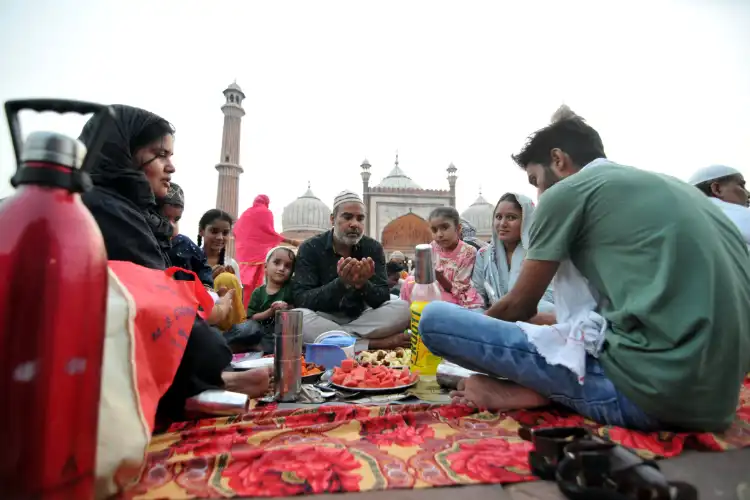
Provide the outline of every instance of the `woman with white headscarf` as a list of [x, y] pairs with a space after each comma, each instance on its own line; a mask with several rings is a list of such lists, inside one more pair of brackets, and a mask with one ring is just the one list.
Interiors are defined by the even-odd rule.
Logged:
[[737, 226], [746, 242], [750, 247], [750, 209], [748, 209], [748, 191], [746, 190], [744, 177], [738, 170], [724, 165], [713, 165], [699, 170], [692, 175], [688, 182], [696, 187], [709, 197], [710, 201], [717, 205], [732, 222]]
[[[478, 251], [472, 277], [472, 284], [484, 299], [486, 309], [511, 290], [518, 277], [528, 249], [530, 228], [534, 211], [534, 204], [528, 197], [515, 193], [506, 193], [500, 198], [493, 212], [493, 229], [492, 244]], [[552, 289], [548, 287], [538, 307], [538, 312], [554, 312]]]

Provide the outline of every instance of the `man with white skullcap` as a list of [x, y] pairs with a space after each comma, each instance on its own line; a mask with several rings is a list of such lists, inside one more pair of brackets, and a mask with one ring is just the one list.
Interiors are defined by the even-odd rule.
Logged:
[[406, 258], [404, 254], [400, 251], [393, 251], [389, 259], [390, 262], [395, 262], [404, 265], [406, 261]]
[[688, 182], [696, 187], [709, 197], [710, 201], [720, 208], [729, 219], [737, 226], [746, 242], [750, 247], [750, 209], [748, 209], [748, 191], [746, 190], [744, 177], [737, 169], [723, 165], [713, 165], [700, 169], [691, 176]]
[[342, 191], [334, 200], [331, 218], [332, 230], [306, 240], [299, 248], [292, 285], [294, 304], [303, 311], [303, 335], [306, 343], [312, 343], [323, 333], [336, 330], [344, 331], [358, 338], [354, 350], [385, 349], [407, 346], [410, 338], [404, 332], [408, 325], [410, 316], [408, 303], [391, 298], [387, 281], [384, 252], [380, 243], [364, 234], [367, 214], [361, 198], [354, 192]]

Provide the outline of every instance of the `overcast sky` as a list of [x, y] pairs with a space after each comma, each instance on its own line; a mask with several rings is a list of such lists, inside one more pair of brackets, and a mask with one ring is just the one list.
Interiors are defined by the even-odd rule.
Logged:
[[[181, 231], [195, 238], [199, 215], [215, 205], [223, 118], [223, 89], [235, 79], [245, 93], [241, 154], [240, 211], [260, 192], [269, 195], [279, 231], [283, 207], [302, 194], [310, 180], [314, 193], [330, 206], [335, 193], [347, 188], [361, 192], [360, 163], [368, 157], [375, 185], [392, 167], [396, 149], [404, 172], [424, 188], [447, 188], [445, 168], [452, 162], [458, 167], [457, 204], [462, 211], [475, 200], [480, 188], [492, 204], [507, 190], [536, 195], [510, 159], [530, 132], [546, 124], [559, 103], [565, 102], [599, 130], [611, 160], [687, 178], [693, 170], [711, 163], [726, 163], [750, 174], [747, 150], [750, 140], [750, 0], [500, 2], [450, 1], [190, 1], [4, 0], [0, 10], [0, 99], [48, 96], [137, 105], [162, 115], [176, 126], [175, 180], [185, 188], [188, 206]], [[51, 129], [78, 136], [83, 118], [23, 115], [25, 131]], [[0, 135], [0, 197], [13, 192], [7, 181], [16, 167], [4, 123]]]

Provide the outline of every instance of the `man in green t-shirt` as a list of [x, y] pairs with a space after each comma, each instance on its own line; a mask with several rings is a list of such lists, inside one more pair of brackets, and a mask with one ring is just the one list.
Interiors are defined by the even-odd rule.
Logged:
[[[733, 419], [743, 378], [750, 368], [750, 254], [737, 228], [696, 189], [674, 178], [606, 161], [600, 135], [580, 118], [572, 114], [535, 133], [515, 159], [540, 194], [524, 266], [513, 289], [490, 308], [486, 317], [439, 303], [426, 307], [419, 328], [430, 351], [477, 371], [509, 379], [516, 385], [483, 376], [473, 377], [453, 396], [474, 405], [501, 410], [543, 405], [551, 399], [599, 422], [647, 430], [670, 428], [719, 432], [729, 426]], [[560, 366], [547, 364], [514, 321], [544, 322], [535, 308], [562, 261], [570, 259], [599, 297], [598, 312], [607, 322], [604, 345], [597, 358], [587, 354], [585, 379], [581, 385], [571, 371]]]

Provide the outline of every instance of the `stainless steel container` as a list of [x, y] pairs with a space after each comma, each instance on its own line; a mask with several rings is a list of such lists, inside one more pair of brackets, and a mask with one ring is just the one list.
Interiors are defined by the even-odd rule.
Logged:
[[186, 400], [185, 409], [186, 413], [190, 414], [229, 415], [241, 414], [247, 412], [249, 405], [249, 399], [247, 395], [239, 393], [222, 390], [207, 390]]
[[414, 271], [415, 282], [419, 284], [429, 284], [436, 281], [435, 270], [435, 265], [432, 247], [430, 244], [420, 244], [415, 247], [415, 273]]
[[63, 165], [75, 169], [80, 169], [87, 151], [85, 146], [81, 141], [53, 132], [32, 132], [28, 137], [24, 144], [21, 156], [22, 162], [50, 162], [59, 165]]
[[288, 402], [295, 401], [301, 389], [301, 365], [303, 337], [302, 332], [302, 324], [303, 312], [292, 310], [290, 311], [277, 311], [275, 319], [276, 329], [274, 335], [275, 351], [274, 364], [275, 400], [282, 402]]

